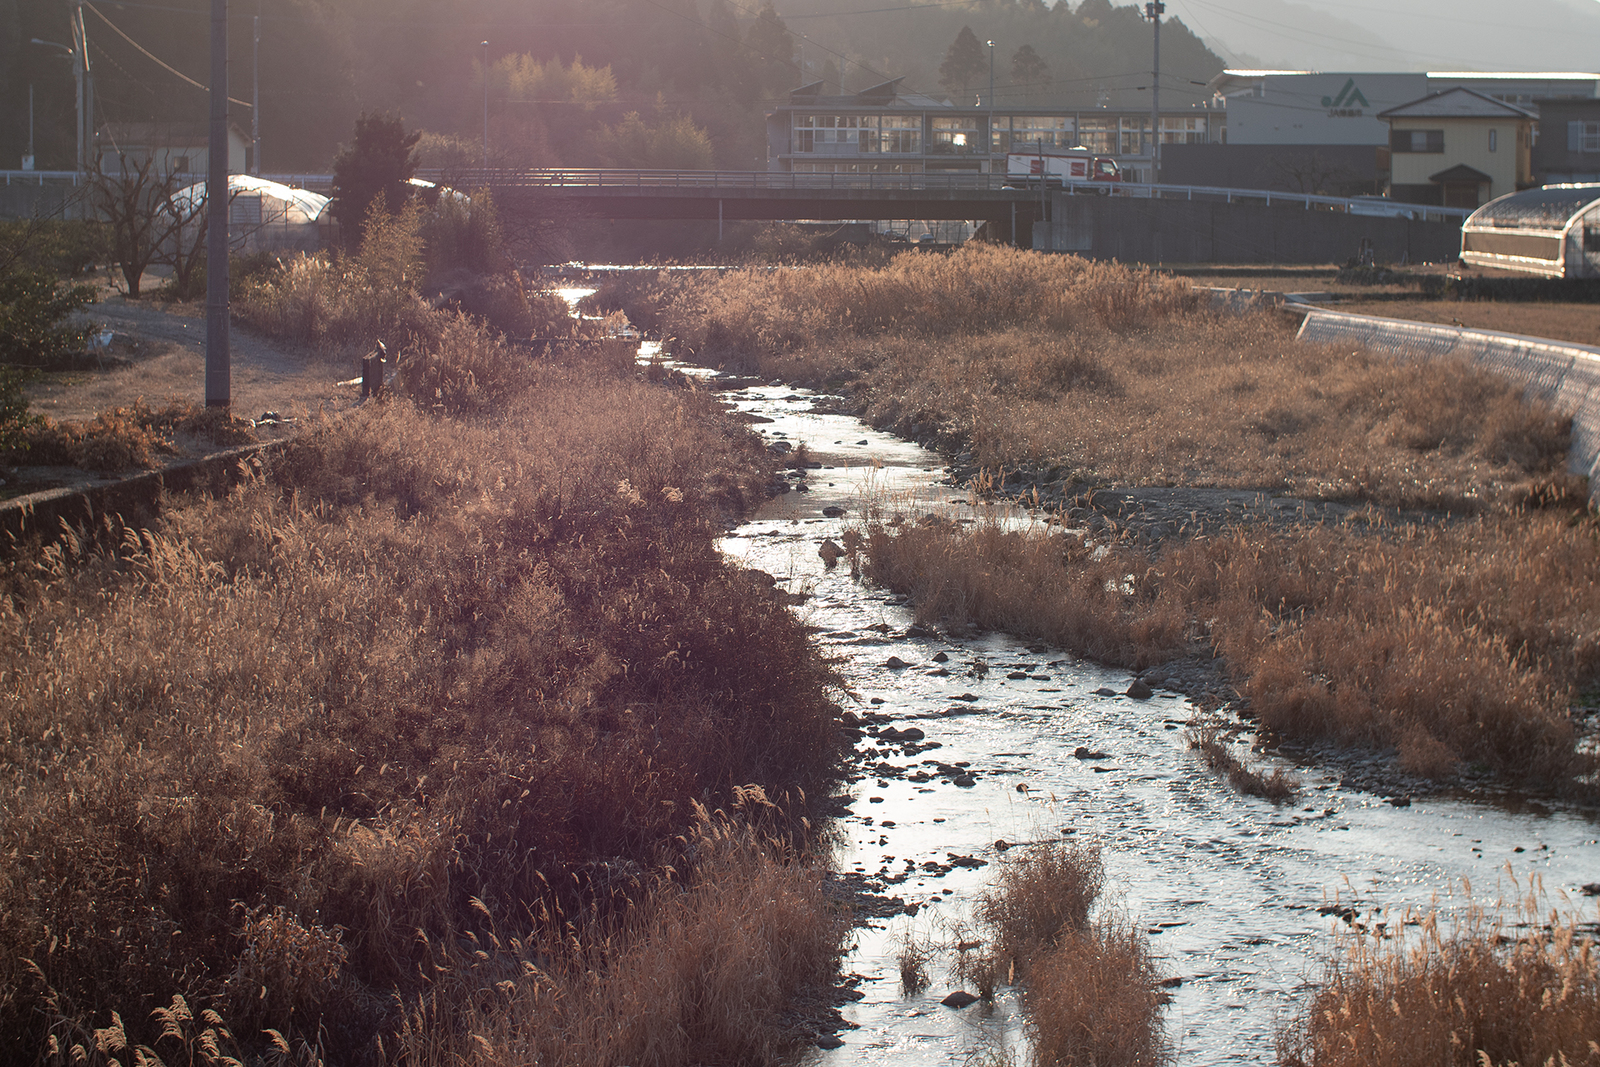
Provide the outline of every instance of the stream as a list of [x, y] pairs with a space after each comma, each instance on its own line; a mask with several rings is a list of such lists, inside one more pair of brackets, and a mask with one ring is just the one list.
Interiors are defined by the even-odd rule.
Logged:
[[[1276, 1026], [1303, 1006], [1342, 928], [1399, 919], [1405, 910], [1460, 907], [1467, 883], [1476, 902], [1514, 901], [1540, 882], [1551, 904], [1594, 920], [1595, 906], [1580, 889], [1600, 880], [1600, 827], [1585, 813], [1542, 804], [1425, 797], [1400, 802], [1345, 786], [1335, 768], [1294, 764], [1272, 753], [1238, 752], [1265, 773], [1281, 765], [1302, 781], [1298, 799], [1283, 806], [1238, 794], [1188, 747], [1183, 726], [1198, 712], [1184, 697], [1159, 689], [1146, 701], [1124, 696], [1132, 675], [998, 634], [959, 635], [917, 627], [906, 599], [852, 579], [846, 563], [827, 569], [817, 549], [872, 507], [886, 519], [937, 510], [960, 522], [986, 516], [1017, 522], [1037, 521], [1024, 512], [989, 512], [946, 483], [942, 457], [847, 416], [820, 411], [816, 394], [776, 383], [721, 393], [770, 443], [804, 444], [817, 467], [778, 496], [722, 540], [723, 552], [808, 598], [795, 609], [852, 688], [856, 715], [889, 717], [862, 739], [834, 860], [844, 881], [900, 902], [858, 928], [843, 968], [861, 998], [843, 1007], [842, 1046], [808, 1054], [807, 1065], [1026, 1063], [1028, 1041], [1017, 995], [1003, 987], [993, 1001], [952, 1010], [939, 1001], [960, 986], [951, 972], [958, 942], [972, 940], [970, 910], [1006, 848], [1062, 838], [1099, 844], [1107, 870], [1103, 901], [1145, 930], [1172, 997], [1164, 1021], [1180, 1065], [1274, 1062]], [[899, 957], [907, 942], [929, 951], [928, 987], [915, 995], [902, 990]], [[923, 731], [919, 740], [874, 738], [890, 727]]]

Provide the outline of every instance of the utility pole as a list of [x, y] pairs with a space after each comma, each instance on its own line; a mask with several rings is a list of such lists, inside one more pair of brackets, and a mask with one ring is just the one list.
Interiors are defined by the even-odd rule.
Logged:
[[481, 42], [482, 54], [483, 100], [483, 121], [482, 168], [487, 172], [489, 165], [488, 149], [489, 115], [489, 41], [485, 40]]
[[211, 68], [209, 145], [207, 192], [207, 265], [205, 406], [231, 408], [229, 269], [228, 48], [227, 0], [211, 0]]
[[1160, 72], [1160, 33], [1161, 17], [1165, 9], [1165, 3], [1160, 0], [1152, 0], [1146, 4], [1146, 12], [1153, 25], [1154, 41], [1152, 95], [1151, 128], [1152, 145], [1151, 150], [1151, 184], [1159, 183], [1160, 137], [1159, 86]]
[[89, 66], [85, 28], [83, 19], [82, 0], [72, 0], [71, 25], [77, 111], [76, 150], [76, 168], [81, 173], [87, 169], [89, 137], [85, 131], [92, 129], [92, 100], [87, 78]]
[[[253, 60], [252, 64], [253, 84], [252, 125], [252, 172], [257, 178], [261, 175], [260, 101], [259, 78], [259, 47], [260, 39], [259, 26], [260, 18], [259, 13], [253, 17]], [[258, 13], [260, 4], [258, 0]]]
[[994, 41], [991, 39], [986, 42], [989, 50], [989, 84], [987, 128], [985, 133], [989, 143], [985, 146], [984, 154], [990, 157], [989, 170], [993, 171], [994, 131]]

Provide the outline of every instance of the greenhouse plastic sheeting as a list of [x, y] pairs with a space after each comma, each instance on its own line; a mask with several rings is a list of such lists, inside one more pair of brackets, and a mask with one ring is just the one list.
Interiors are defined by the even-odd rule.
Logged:
[[1528, 396], [1542, 400], [1573, 416], [1570, 470], [1590, 477], [1591, 502], [1597, 501], [1596, 487], [1600, 480], [1600, 348], [1513, 334], [1351, 314], [1310, 308], [1296, 337], [1302, 341], [1324, 344], [1364, 346], [1407, 359], [1429, 359], [1455, 355], [1525, 386]]
[[1600, 184], [1590, 185], [1552, 186], [1525, 190], [1497, 198], [1474, 212], [1465, 223], [1465, 228], [1525, 229], [1562, 231], [1572, 219], [1590, 205], [1600, 201]]

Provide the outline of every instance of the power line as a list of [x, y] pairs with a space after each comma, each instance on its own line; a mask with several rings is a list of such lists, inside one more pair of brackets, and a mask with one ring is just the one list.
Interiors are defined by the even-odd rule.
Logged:
[[[139, 52], [165, 70], [187, 83], [208, 93], [210, 92], [209, 88], [166, 63], [150, 52], [112, 22], [90, 2], [83, 5], [94, 13], [109, 27]], [[229, 97], [229, 102], [246, 107], [253, 107], [251, 103]]]

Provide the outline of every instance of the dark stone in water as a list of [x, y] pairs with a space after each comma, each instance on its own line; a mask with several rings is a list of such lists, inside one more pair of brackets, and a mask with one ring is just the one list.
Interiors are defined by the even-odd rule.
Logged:
[[[1404, 797], [1392, 797], [1390, 800], [1391, 805], [1400, 808], [1407, 808], [1411, 806], [1412, 802], [1410, 796]], [[1521, 852], [1521, 849], [1516, 850]]]
[[843, 1047], [844, 1041], [835, 1035], [825, 1035], [817, 1039], [815, 1043], [818, 1048], [825, 1050], [833, 1050]]
[[822, 509], [822, 514], [826, 517], [834, 518], [841, 517], [846, 513], [846, 509], [839, 506], [827, 506]]
[[1113, 697], [1118, 695], [1114, 690], [1107, 687], [1100, 687], [1093, 691], [1093, 695], [1104, 697]]
[[892, 656], [885, 662], [885, 667], [889, 669], [904, 669], [910, 665], [896, 656]]
[[1126, 690], [1125, 694], [1131, 698], [1141, 700], [1149, 699], [1153, 695], [1153, 691], [1150, 686], [1140, 679], [1135, 679]]
[[932, 658], [933, 661], [941, 664], [947, 662], [950, 658], [947, 653], [942, 651], [935, 654]]
[[1074, 751], [1074, 758], [1086, 761], [1096, 761], [1105, 760], [1110, 758], [1106, 752], [1094, 751], [1084, 746], [1077, 746]]
[[963, 990], [958, 990], [949, 994], [940, 1001], [942, 1005], [959, 1010], [977, 1002], [980, 998]]

